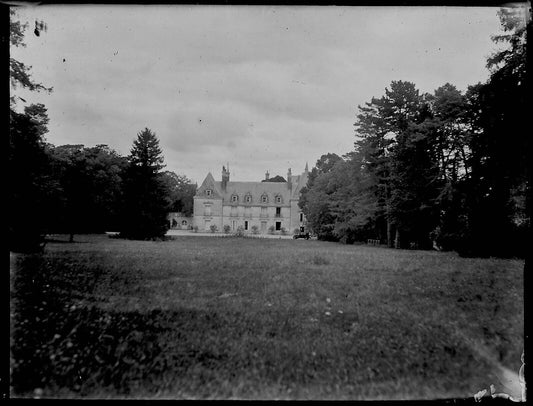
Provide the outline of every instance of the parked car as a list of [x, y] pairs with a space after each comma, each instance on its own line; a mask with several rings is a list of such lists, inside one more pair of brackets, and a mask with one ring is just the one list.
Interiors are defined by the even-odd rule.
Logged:
[[293, 239], [305, 238], [305, 239], [309, 240], [310, 236], [309, 232], [300, 232], [298, 233], [293, 235]]

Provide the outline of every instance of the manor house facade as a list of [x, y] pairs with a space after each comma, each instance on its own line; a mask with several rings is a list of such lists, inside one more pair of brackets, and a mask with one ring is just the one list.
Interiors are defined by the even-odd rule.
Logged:
[[[298, 205], [301, 189], [307, 184], [308, 176], [307, 163], [304, 172], [299, 175], [292, 175], [291, 169], [288, 170], [286, 182], [240, 182], [230, 181], [230, 171], [223, 166], [221, 181], [216, 181], [210, 171], [194, 196], [194, 207], [193, 224], [201, 231], [209, 231], [212, 225], [216, 225], [218, 231], [223, 231], [225, 225], [229, 226], [231, 231], [235, 231], [241, 226], [245, 233], [254, 231], [263, 234], [267, 233], [272, 229], [279, 233], [284, 230], [290, 234], [296, 229], [302, 232], [307, 231], [305, 216]], [[268, 180], [269, 176], [268, 171], [264, 180]]]

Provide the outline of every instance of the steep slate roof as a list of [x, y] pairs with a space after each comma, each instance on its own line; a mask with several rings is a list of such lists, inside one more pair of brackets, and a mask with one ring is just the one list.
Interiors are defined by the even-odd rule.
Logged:
[[301, 175], [293, 176], [293, 178], [298, 178], [294, 180], [293, 181], [293, 189], [292, 198], [298, 198], [302, 188], [306, 186], [308, 180], [308, 176], [307, 165], [306, 163], [306, 169]]
[[220, 182], [215, 181], [213, 176], [210, 171], [198, 189], [197, 188], [196, 197], [201, 195], [206, 198], [205, 193], [206, 189], [211, 189], [214, 193], [209, 197], [214, 198], [218, 198], [218, 199], [222, 198], [221, 189], [221, 187], [216, 185], [222, 183]]
[[209, 172], [202, 184], [197, 190], [196, 196], [204, 198], [210, 198], [205, 195], [205, 190], [209, 189], [213, 190], [212, 198], [218, 199], [222, 198], [224, 203], [230, 203], [232, 194], [237, 194], [239, 199], [239, 204], [246, 204], [245, 200], [245, 196], [249, 194], [252, 196], [252, 200], [251, 205], [261, 204], [261, 198], [264, 193], [268, 196], [268, 205], [275, 205], [275, 198], [278, 194], [282, 199], [282, 204], [289, 204], [291, 198], [298, 199], [301, 188], [306, 185], [308, 176], [306, 171], [301, 175], [295, 175], [291, 176], [292, 187], [290, 189], [287, 182], [237, 182], [231, 181], [227, 182], [225, 191], [222, 190], [222, 181], [215, 181], [211, 173]]

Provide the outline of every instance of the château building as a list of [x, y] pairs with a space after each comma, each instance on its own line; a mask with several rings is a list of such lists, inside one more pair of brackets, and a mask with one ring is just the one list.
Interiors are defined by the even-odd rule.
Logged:
[[[210, 171], [194, 196], [194, 208], [193, 223], [200, 231], [209, 230], [212, 225], [216, 225], [218, 231], [223, 231], [225, 225], [229, 226], [231, 231], [235, 231], [240, 227], [246, 232], [251, 232], [254, 228], [263, 235], [273, 229], [278, 232], [285, 230], [290, 234], [296, 229], [303, 232], [307, 231], [305, 217], [298, 205], [301, 189], [307, 184], [308, 176], [307, 163], [304, 172], [299, 175], [292, 175], [290, 167], [288, 171], [286, 182], [250, 182], [230, 181], [230, 171], [223, 166], [221, 181], [216, 181]], [[265, 176], [265, 180], [269, 179], [268, 171]]]

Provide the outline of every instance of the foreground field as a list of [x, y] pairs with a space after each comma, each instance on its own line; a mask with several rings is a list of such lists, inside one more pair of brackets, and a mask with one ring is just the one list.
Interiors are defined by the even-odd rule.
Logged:
[[11, 340], [13, 396], [80, 397], [291, 399], [395, 399], [469, 397], [493, 383], [499, 391], [518, 395], [516, 377], [523, 348], [523, 260], [465, 259], [452, 254], [343, 245], [316, 241], [186, 237], [164, 242], [125, 241], [104, 236], [80, 236], [75, 243], [51, 242], [43, 255], [12, 257], [11, 278], [12, 323]]

